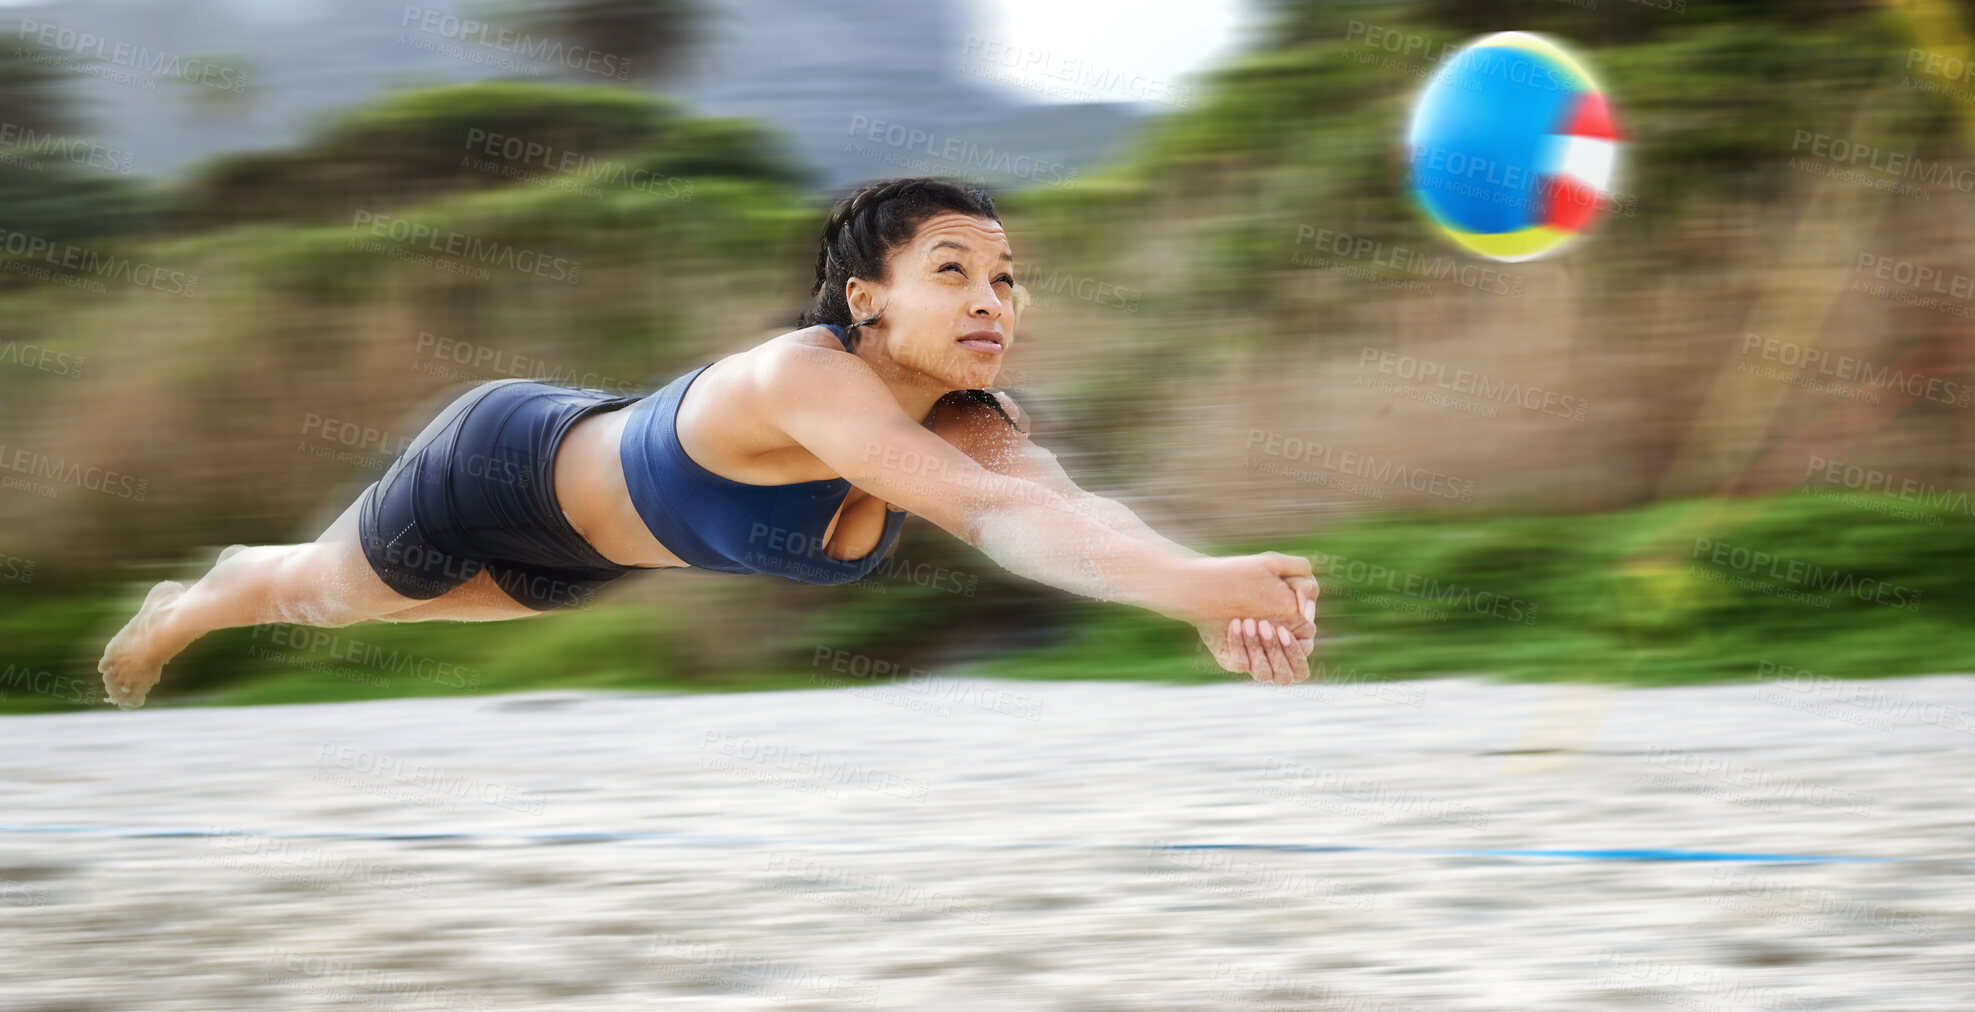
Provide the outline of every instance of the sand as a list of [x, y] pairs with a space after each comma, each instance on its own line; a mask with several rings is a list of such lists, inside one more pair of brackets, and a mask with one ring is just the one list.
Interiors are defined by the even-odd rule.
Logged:
[[[264, 1009], [1335, 1009], [1355, 1012], [1634, 1009], [1965, 1010], [1974, 1006], [1975, 678], [1634, 690], [1494, 685], [1471, 679], [1280, 688], [935, 680], [848, 689], [696, 696], [556, 693], [254, 708], [163, 708], [1, 719], [0, 1009], [48, 1012]], [[1815, 857], [1821, 860], [1609, 860], [1600, 855], [1507, 856], [1476, 851], [1647, 849]]]

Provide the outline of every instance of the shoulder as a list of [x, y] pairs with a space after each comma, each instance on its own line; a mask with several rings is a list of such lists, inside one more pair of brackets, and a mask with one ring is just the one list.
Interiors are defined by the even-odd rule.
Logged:
[[1026, 440], [1030, 427], [1029, 418], [1012, 396], [1002, 389], [987, 390], [960, 390], [949, 392], [934, 405], [932, 429], [959, 445]]
[[861, 375], [875, 378], [875, 372], [859, 357], [845, 350], [832, 331], [820, 324], [778, 335], [750, 349], [747, 354], [753, 370], [762, 378], [788, 382], [816, 381], [827, 376]]
[[880, 398], [890, 400], [889, 393], [869, 363], [845, 350], [831, 331], [821, 325], [779, 335], [746, 352], [744, 370], [767, 409], [794, 403], [843, 406]]

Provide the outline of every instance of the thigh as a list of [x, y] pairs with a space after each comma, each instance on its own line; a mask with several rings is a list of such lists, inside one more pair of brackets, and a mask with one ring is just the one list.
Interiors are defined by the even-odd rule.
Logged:
[[590, 604], [598, 589], [631, 571], [597, 554], [553, 507], [543, 491], [552, 460], [541, 453], [576, 407], [564, 393], [541, 398], [512, 385], [531, 381], [503, 380], [482, 385], [455, 399], [413, 440], [398, 460], [323, 532], [322, 540], [350, 538], [359, 544], [375, 578], [407, 600], [427, 603], [403, 609], [401, 619], [446, 618], [469, 620], [514, 617]]
[[369, 606], [378, 620], [393, 622], [443, 620], [456, 621], [488, 621], [527, 617], [543, 613], [523, 604], [497, 586], [491, 573], [484, 570], [435, 598], [417, 599], [399, 594], [380, 579], [358, 543], [358, 515], [365, 503], [361, 495], [318, 537], [316, 545], [342, 545], [340, 549], [322, 549], [320, 557], [333, 581], [349, 587], [362, 604]]
[[443, 462], [425, 459], [430, 450], [401, 459], [386, 476], [362, 494], [353, 508], [356, 533], [353, 543], [368, 563], [374, 577], [404, 598], [421, 601], [439, 598], [485, 572], [487, 558], [462, 545], [456, 534], [454, 517], [442, 506], [429, 503], [431, 483], [420, 482], [419, 473], [444, 467]]
[[323, 584], [345, 589], [354, 609], [381, 616], [418, 604], [419, 599], [402, 595], [381, 579], [363, 550], [359, 532], [359, 515], [376, 486], [372, 484], [348, 506], [307, 548], [312, 564], [319, 567]]
[[[494, 387], [525, 381], [511, 378], [498, 380], [453, 384], [427, 397], [417, 406], [405, 412], [391, 433], [415, 432], [393, 462], [392, 466], [430, 445], [439, 435], [455, 425], [463, 413]], [[338, 501], [347, 503], [352, 495], [360, 499], [377, 480], [353, 476], [326, 497], [324, 504], [311, 512], [301, 531], [323, 530], [317, 541], [330, 537], [332, 532], [348, 529], [354, 537], [354, 505], [344, 508], [340, 515], [331, 513]], [[325, 522], [332, 515], [334, 521]]]
[[506, 518], [488, 507], [472, 486], [462, 490], [456, 470], [463, 436], [481, 411], [499, 414], [513, 409], [494, 399], [521, 380], [501, 380], [482, 384], [455, 399], [412, 440], [379, 480], [367, 489], [353, 508], [357, 540], [378, 579], [405, 598], [424, 601], [442, 597], [484, 572], [494, 552], [483, 542], [487, 534], [498, 534]]
[[605, 586], [632, 571], [629, 567], [600, 568], [544, 566], [497, 559], [489, 562], [484, 576], [491, 577], [490, 583], [517, 604], [538, 612], [590, 607]]
[[530, 617], [546, 613], [521, 603], [498, 586], [491, 572], [485, 571], [437, 598], [424, 601], [409, 602], [410, 606], [383, 616], [381, 620], [391, 622], [426, 621], [494, 621]]
[[376, 486], [374, 482], [351, 502], [329, 526], [316, 538], [316, 542], [341, 541], [357, 542], [358, 537], [358, 513], [363, 506], [364, 500]]
[[330, 628], [386, 617], [422, 602], [399, 592], [380, 578], [356, 537], [340, 537], [334, 526], [317, 542], [282, 547], [274, 578], [283, 590], [277, 597], [288, 612], [284, 620], [312, 626]]

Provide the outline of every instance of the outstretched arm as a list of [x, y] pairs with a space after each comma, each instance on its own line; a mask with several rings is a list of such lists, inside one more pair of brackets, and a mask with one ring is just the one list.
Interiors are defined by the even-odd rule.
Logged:
[[[1160, 535], [1123, 503], [1093, 494], [1076, 485], [1051, 452], [1028, 439], [1029, 420], [1013, 399], [1002, 392], [994, 392], [1007, 418], [984, 408], [971, 410], [947, 429], [960, 447], [990, 470], [1031, 480], [1060, 493], [1118, 533], [1150, 545], [1197, 558], [1206, 556]], [[1297, 595], [1302, 621], [1293, 627], [1274, 626], [1265, 618], [1232, 618], [1226, 623], [1198, 624], [1202, 638], [1219, 663], [1229, 671], [1252, 674], [1258, 681], [1302, 681], [1308, 675], [1306, 659], [1314, 647], [1316, 582], [1305, 568], [1301, 574], [1283, 577]]]
[[[858, 360], [828, 350], [803, 348], [764, 365], [760, 408], [764, 418], [864, 491], [921, 516], [977, 548], [1011, 572], [1085, 596], [1131, 604], [1195, 625], [1251, 615], [1293, 628], [1302, 623], [1297, 595], [1283, 577], [1310, 574], [1307, 560], [1272, 555], [1209, 559], [1164, 541], [1147, 542], [1114, 530], [1088, 496], [1075, 497], [1019, 474], [994, 471], [905, 415], [879, 378]], [[828, 364], [814, 359], [817, 355], [836, 356]]]
[[959, 447], [989, 470], [1034, 481], [1061, 494], [1086, 509], [1096, 519], [1125, 536], [1191, 557], [1206, 558], [1203, 554], [1160, 535], [1123, 503], [1088, 492], [1076, 484], [1062, 467], [1053, 453], [1029, 440], [1029, 418], [1012, 397], [1000, 391], [992, 391], [1008, 416], [1007, 420], [983, 408], [958, 421], [951, 430]]

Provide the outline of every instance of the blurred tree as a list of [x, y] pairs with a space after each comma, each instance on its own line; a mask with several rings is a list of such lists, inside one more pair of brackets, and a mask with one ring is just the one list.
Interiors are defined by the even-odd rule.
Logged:
[[36, 134], [61, 135], [72, 133], [80, 128], [75, 98], [66, 86], [69, 75], [55, 54], [25, 40], [9, 50], [0, 48], [0, 120], [17, 130]]
[[[141, 231], [156, 223], [156, 201], [128, 177], [128, 156], [76, 138], [84, 124], [62, 55], [24, 39], [11, 48], [0, 48], [0, 208], [8, 229], [50, 242], [71, 242]], [[17, 275], [4, 277], [6, 288], [23, 283]]]
[[336, 217], [357, 208], [374, 211], [421, 202], [451, 193], [510, 185], [517, 174], [557, 178], [565, 156], [591, 161], [659, 142], [673, 131], [681, 115], [676, 103], [663, 98], [608, 88], [498, 81], [470, 83], [390, 93], [346, 111], [294, 148], [224, 155], [204, 165], [194, 177], [187, 205], [188, 226], [224, 225], [257, 220]]
[[[0, 227], [48, 242], [75, 242], [145, 231], [160, 222], [160, 198], [146, 190], [142, 183], [119, 173], [78, 163], [75, 159], [85, 147], [65, 139], [46, 146], [38, 155], [33, 147], [10, 153], [0, 164]], [[5, 287], [11, 287], [18, 279], [10, 275], [0, 278]]]
[[274, 220], [330, 220], [358, 210], [381, 211], [471, 191], [536, 184], [603, 192], [631, 187], [673, 198], [690, 195], [689, 183], [717, 178], [744, 179], [799, 186], [813, 183], [806, 168], [775, 132], [751, 120], [688, 117], [677, 99], [628, 89], [496, 80], [395, 92], [347, 111], [293, 148], [226, 155], [204, 164], [193, 177], [182, 202], [183, 226], [201, 228]]
[[700, 33], [705, 14], [695, 0], [483, 0], [489, 20], [505, 21], [524, 30], [554, 36], [575, 46], [629, 61], [629, 78], [650, 82], [675, 80]]
[[763, 123], [741, 118], [699, 118], [681, 120], [661, 145], [647, 145], [643, 154], [633, 154], [627, 159], [641, 168], [671, 176], [702, 179], [718, 177], [770, 181], [801, 188], [821, 185], [821, 180], [787, 145], [784, 137]]

